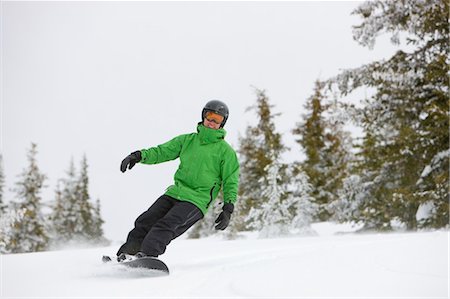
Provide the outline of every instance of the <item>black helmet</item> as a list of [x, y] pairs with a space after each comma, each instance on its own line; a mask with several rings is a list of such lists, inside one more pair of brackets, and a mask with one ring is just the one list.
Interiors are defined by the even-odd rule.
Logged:
[[224, 119], [222, 122], [220, 127], [222, 128], [225, 124], [227, 120], [229, 115], [229, 111], [227, 105], [224, 103], [218, 100], [212, 100], [207, 103], [206, 104], [202, 111], [202, 121], [205, 117], [206, 112], [210, 111], [218, 114], [224, 117]]

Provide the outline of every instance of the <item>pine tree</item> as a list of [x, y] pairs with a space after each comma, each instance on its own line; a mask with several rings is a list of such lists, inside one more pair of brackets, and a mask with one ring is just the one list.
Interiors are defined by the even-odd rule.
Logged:
[[288, 196], [285, 204], [288, 208], [290, 215], [288, 218], [290, 219], [290, 229], [297, 232], [299, 234], [306, 235], [315, 234], [311, 226], [318, 212], [319, 208], [318, 204], [316, 204], [315, 200], [312, 196], [313, 187], [310, 183], [307, 175], [301, 168], [295, 165], [290, 168], [290, 174], [291, 182], [287, 188], [287, 192]]
[[66, 239], [63, 235], [66, 231], [64, 228], [64, 218], [62, 215], [64, 210], [63, 207], [63, 203], [61, 187], [61, 181], [58, 181], [55, 192], [55, 198], [50, 217], [51, 227], [51, 237], [52, 241]]
[[104, 221], [101, 216], [101, 206], [99, 198], [98, 200], [97, 198], [94, 209], [93, 222], [93, 228], [92, 237], [94, 241], [98, 242], [102, 242], [105, 240], [104, 237], [104, 232], [102, 226], [104, 222]]
[[343, 185], [344, 180], [350, 175], [355, 159], [353, 152], [353, 140], [350, 133], [343, 128], [348, 123], [349, 117], [347, 110], [347, 105], [340, 105], [336, 98], [326, 105], [325, 124], [326, 124], [325, 135], [326, 145], [323, 156], [326, 167], [326, 173], [328, 178], [324, 188], [330, 195], [328, 204], [325, 208], [331, 217], [334, 218], [335, 211], [333, 208], [333, 203], [339, 200], [338, 195]]
[[[240, 171], [239, 202], [233, 215], [233, 221], [230, 230], [235, 231], [241, 231], [248, 228], [245, 220], [251, 208], [258, 207], [264, 203], [263, 192], [265, 188], [260, 179], [267, 177], [268, 166], [272, 163], [274, 159], [278, 159], [283, 151], [287, 149], [282, 143], [281, 134], [276, 132], [273, 120], [277, 115], [270, 112], [273, 107], [269, 102], [269, 98], [266, 95], [265, 91], [256, 89], [257, 100], [255, 105], [249, 108], [256, 111], [258, 122], [255, 126], [248, 126], [244, 137], [239, 138]], [[281, 173], [287, 167], [281, 166]]]
[[[89, 180], [87, 170], [88, 166], [86, 156], [84, 156], [81, 162], [81, 169], [78, 175], [72, 159], [67, 173], [67, 177], [59, 181], [55, 195], [55, 204], [51, 218], [53, 225], [53, 229], [58, 243], [64, 243], [72, 241], [77, 242], [82, 242], [101, 243], [105, 241], [102, 226], [104, 222], [101, 216], [101, 209], [100, 203], [99, 199], [94, 206], [90, 201], [90, 197], [88, 189]], [[60, 245], [55, 243], [54, 245]]]
[[22, 221], [14, 223], [11, 233], [9, 248], [10, 252], [28, 252], [41, 251], [46, 249], [48, 244], [48, 233], [45, 229], [44, 217], [41, 210], [41, 201], [40, 192], [43, 187], [46, 176], [40, 172], [36, 161], [37, 149], [36, 144], [32, 143], [27, 156], [29, 165], [22, 173], [15, 189], [18, 201], [12, 203], [17, 213], [23, 210], [24, 216]]
[[4, 189], [5, 179], [3, 169], [3, 158], [1, 154], [0, 155], [0, 217], [6, 210], [6, 206], [4, 202]]
[[448, 219], [449, 210], [448, 208], [449, 188], [448, 179], [450, 150], [445, 150], [438, 153], [431, 159], [431, 163], [424, 168], [417, 183], [419, 190], [416, 195], [422, 199], [420, 208], [425, 207], [429, 207], [429, 212], [418, 220], [418, 227], [422, 228], [427, 227], [432, 227], [439, 228], [449, 226]]
[[90, 197], [88, 189], [89, 187], [88, 168], [87, 159], [85, 155], [84, 155], [81, 162], [81, 166], [80, 175], [78, 181], [78, 187], [77, 200], [79, 204], [79, 217], [81, 217], [82, 225], [83, 237], [87, 240], [93, 240], [93, 237], [95, 229], [94, 212], [94, 208], [90, 201]]
[[325, 104], [325, 97], [323, 90], [325, 86], [324, 82], [316, 81], [314, 93], [308, 100], [305, 107], [307, 113], [303, 115], [303, 121], [297, 124], [296, 128], [293, 129], [293, 134], [298, 136], [297, 142], [305, 152], [307, 158], [301, 164], [302, 169], [306, 174], [312, 186], [312, 195], [319, 206], [318, 215], [318, 220], [323, 221], [329, 220], [332, 214], [329, 208], [331, 203], [337, 200], [337, 192], [342, 185], [342, 181], [347, 174], [349, 159], [349, 151], [348, 146], [351, 142], [349, 135], [342, 130], [342, 121], [335, 119], [331, 122], [325, 118], [325, 112], [332, 113], [331, 108], [336, 109], [335, 105]]
[[246, 220], [249, 224], [249, 227], [259, 231], [260, 237], [271, 237], [289, 234], [289, 225], [292, 218], [285, 200], [286, 190], [280, 174], [281, 163], [275, 153], [273, 151], [270, 156], [272, 163], [266, 166], [267, 176], [260, 178], [260, 184], [265, 186], [261, 193], [261, 197], [263, 200], [259, 206], [252, 207]]
[[334, 210], [332, 220], [343, 223], [344, 222], [359, 222], [362, 217], [360, 214], [361, 206], [363, 202], [362, 200], [368, 197], [364, 195], [365, 189], [360, 176], [353, 174], [346, 177], [343, 181], [343, 186], [338, 191], [338, 199], [331, 204], [330, 209]]
[[[413, 0], [401, 2], [391, 0], [364, 2], [354, 13], [362, 16], [363, 22], [354, 28], [354, 38], [364, 46], [373, 47], [376, 39], [383, 31], [392, 33], [392, 42], [400, 44], [400, 34], [406, 35], [406, 41], [415, 48], [409, 53], [400, 50], [388, 60], [374, 62], [356, 69], [345, 71], [331, 81], [335, 83], [343, 96], [362, 86], [376, 88], [375, 94], [366, 100], [359, 116], [365, 135], [359, 156], [358, 174], [365, 188], [360, 199], [360, 215], [366, 226], [378, 229], [390, 229], [392, 219], [403, 222], [409, 230], [422, 226], [442, 227], [449, 224], [448, 185], [448, 160], [449, 123], [448, 116], [449, 107], [448, 80], [448, 54], [449, 50], [448, 37], [449, 30], [448, 21], [449, 10], [447, 1]], [[428, 220], [417, 224], [417, 212], [421, 205], [434, 206]]]
[[20, 224], [24, 217], [24, 210], [19, 210], [5, 209], [3, 213], [0, 218], [0, 254], [4, 254], [13, 253], [14, 248], [11, 244], [14, 237], [13, 232], [14, 227]]
[[76, 170], [72, 159], [70, 163], [68, 171], [66, 173], [67, 177], [59, 181], [57, 187], [55, 195], [55, 204], [51, 218], [55, 235], [54, 240], [58, 243], [65, 243], [74, 239], [80, 239], [83, 234], [83, 227], [79, 211], [80, 210], [79, 206], [78, 197], [79, 189], [78, 180], [76, 176]]

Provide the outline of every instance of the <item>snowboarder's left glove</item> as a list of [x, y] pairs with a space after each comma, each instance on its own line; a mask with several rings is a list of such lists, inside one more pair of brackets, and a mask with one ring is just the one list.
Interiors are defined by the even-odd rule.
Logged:
[[120, 168], [121, 172], [125, 172], [127, 168], [131, 170], [135, 165], [137, 163], [141, 161], [142, 157], [142, 156], [140, 151], [135, 151], [126, 157], [121, 163], [121, 164]]
[[228, 225], [230, 221], [231, 215], [232, 214], [234, 209], [234, 205], [231, 203], [225, 203], [222, 209], [223, 210], [215, 221], [215, 223], [218, 223], [215, 227], [216, 230], [224, 230]]

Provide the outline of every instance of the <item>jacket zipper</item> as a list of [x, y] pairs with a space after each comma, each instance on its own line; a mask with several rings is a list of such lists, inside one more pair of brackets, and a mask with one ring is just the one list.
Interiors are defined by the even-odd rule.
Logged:
[[207, 205], [206, 208], [208, 209], [210, 205], [213, 200], [213, 192], [215, 188], [216, 185], [214, 184], [215, 185], [211, 188], [210, 193], [210, 200]]

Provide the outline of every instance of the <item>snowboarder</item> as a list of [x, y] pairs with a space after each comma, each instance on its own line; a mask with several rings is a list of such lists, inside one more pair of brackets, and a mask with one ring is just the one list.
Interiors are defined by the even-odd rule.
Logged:
[[235, 150], [224, 140], [226, 132], [223, 128], [229, 116], [229, 110], [225, 103], [217, 100], [211, 100], [205, 105], [202, 111], [202, 121], [198, 123], [197, 132], [178, 136], [163, 144], [131, 153], [122, 162], [120, 168], [122, 172], [133, 168], [136, 163], [151, 164], [156, 164], [180, 158], [180, 164], [174, 176], [174, 184], [168, 187], [166, 192], [146, 211], [136, 219], [134, 228], [129, 232], [126, 242], [120, 248], [117, 253], [119, 261], [126, 259], [126, 255], [134, 255], [138, 257], [157, 257], [165, 252], [167, 244], [182, 234], [203, 217], [223, 187], [224, 203], [221, 212], [215, 222], [217, 230], [223, 230], [228, 226], [237, 196], [239, 173], [239, 164]]

